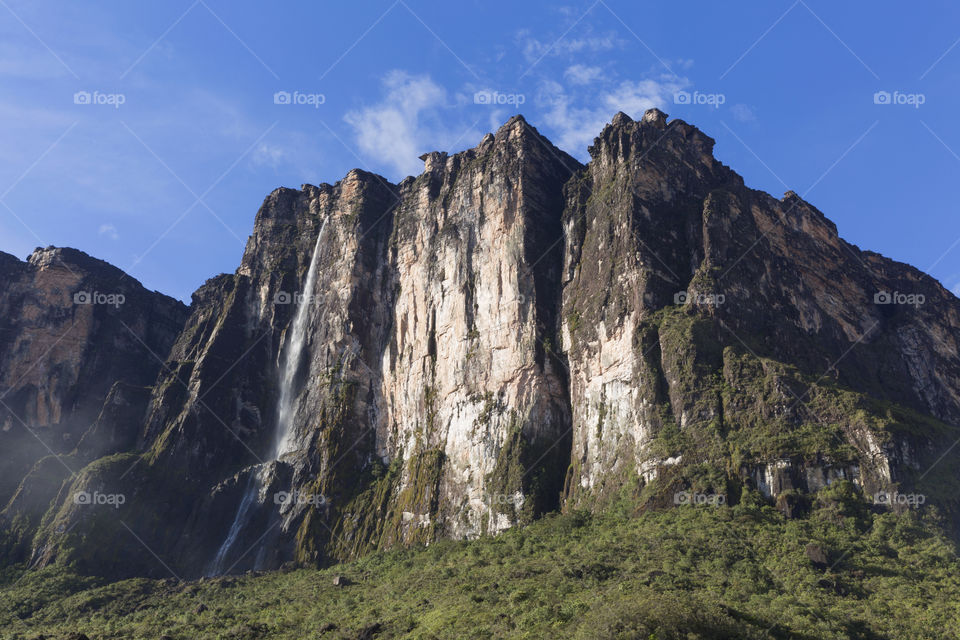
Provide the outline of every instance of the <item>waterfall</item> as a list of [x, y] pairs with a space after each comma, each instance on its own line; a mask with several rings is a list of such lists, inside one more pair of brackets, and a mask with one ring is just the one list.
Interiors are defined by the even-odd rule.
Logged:
[[295, 413], [297, 391], [294, 387], [296, 375], [302, 358], [310, 315], [309, 310], [313, 306], [318, 254], [326, 225], [326, 218], [321, 225], [313, 251], [301, 295], [290, 301], [297, 304], [296, 313], [288, 331], [282, 363], [277, 420], [277, 435], [269, 460], [258, 465], [259, 469], [251, 472], [246, 489], [228, 533], [211, 564], [207, 574], [211, 576], [222, 574], [229, 553], [255, 510], [257, 497], [264, 483], [260, 472], [266, 469], [268, 464], [293, 450], [293, 420]]
[[259, 474], [255, 473], [248, 480], [247, 486], [236, 515], [227, 536], [218, 551], [207, 573], [209, 577], [223, 574], [226, 570], [233, 567], [224, 567], [227, 555], [234, 544], [241, 530], [247, 521], [252, 507], [260, 487]]
[[299, 304], [287, 338], [281, 378], [277, 423], [277, 438], [272, 459], [278, 459], [283, 455], [291, 451], [293, 446], [293, 419], [295, 414], [297, 391], [294, 387], [296, 375], [302, 358], [310, 311], [314, 303], [313, 299], [317, 265], [317, 257], [327, 221], [324, 219], [316, 242]]

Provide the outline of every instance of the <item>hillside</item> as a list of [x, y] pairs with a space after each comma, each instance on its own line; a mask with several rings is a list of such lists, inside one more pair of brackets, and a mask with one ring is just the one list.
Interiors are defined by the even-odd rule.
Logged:
[[[11, 572], [0, 592], [6, 605], [0, 619], [4, 638], [48, 638], [135, 639], [406, 638], [551, 638], [664, 640], [770, 638], [801, 640], [907, 638], [918, 640], [957, 637], [960, 632], [960, 568], [951, 543], [934, 534], [913, 514], [872, 513], [847, 484], [820, 493], [816, 510], [805, 520], [788, 520], [753, 495], [733, 507], [687, 506], [639, 515], [621, 509], [594, 518], [584, 512], [547, 518], [529, 527], [470, 542], [442, 542], [409, 550], [375, 553], [361, 560], [325, 570], [290, 570], [182, 583], [172, 580], [135, 579], [109, 584], [50, 568], [15, 581]], [[346, 586], [334, 586], [334, 577], [346, 578]]]

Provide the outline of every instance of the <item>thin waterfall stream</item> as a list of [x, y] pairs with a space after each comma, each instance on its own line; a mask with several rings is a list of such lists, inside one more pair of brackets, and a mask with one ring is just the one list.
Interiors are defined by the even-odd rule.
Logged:
[[299, 390], [295, 389], [297, 373], [302, 359], [310, 317], [310, 310], [314, 305], [313, 299], [317, 268], [317, 259], [326, 225], [326, 218], [321, 225], [313, 251], [301, 294], [290, 301], [297, 304], [297, 310], [290, 327], [284, 350], [280, 379], [280, 393], [277, 416], [277, 433], [269, 460], [257, 466], [262, 468], [254, 471], [248, 481], [246, 489], [228, 533], [214, 558], [207, 573], [212, 576], [221, 575], [233, 566], [225, 567], [230, 551], [255, 510], [258, 495], [262, 488], [263, 479], [261, 471], [267, 465], [293, 450], [293, 425], [296, 412], [296, 400]]
[[323, 220], [313, 253], [296, 314], [291, 327], [289, 340], [286, 347], [282, 371], [278, 409], [278, 435], [272, 458], [277, 459], [293, 450], [293, 421], [296, 411], [295, 405], [298, 390], [294, 389], [296, 375], [302, 358], [310, 315], [309, 311], [314, 305], [313, 299], [317, 266], [317, 257], [327, 221]]

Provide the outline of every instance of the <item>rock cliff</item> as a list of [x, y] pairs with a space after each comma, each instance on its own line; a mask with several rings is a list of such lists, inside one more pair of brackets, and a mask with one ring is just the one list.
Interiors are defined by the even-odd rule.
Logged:
[[[954, 425], [960, 411], [957, 300], [934, 280], [909, 267], [863, 251], [839, 238], [834, 224], [791, 191], [779, 200], [744, 186], [742, 179], [712, 157], [713, 140], [691, 126], [653, 109], [637, 123], [621, 112], [590, 147], [592, 160], [576, 180], [567, 185], [565, 273], [561, 330], [570, 364], [575, 437], [567, 496], [575, 502], [591, 501], [642, 478], [645, 483], [682, 461], [670, 474], [690, 483], [689, 469], [710, 470], [702, 489], [725, 493], [728, 480], [738, 474], [769, 494], [820, 488], [823, 477], [851, 477], [873, 493], [891, 482], [890, 466], [901, 481], [925, 463], [902, 453], [920, 445], [912, 439], [915, 425], [899, 411], [917, 411]], [[781, 481], [755, 480], [768, 476], [792, 476]]]
[[[618, 113], [595, 141], [585, 167], [555, 147], [519, 115], [465, 153], [425, 153], [423, 173], [396, 184], [356, 169], [338, 183], [276, 190], [263, 201], [238, 271], [211, 279], [196, 292], [181, 332], [176, 321], [137, 325], [167, 338], [163, 365], [150, 380], [114, 374], [85, 414], [96, 425], [78, 442], [85, 466], [75, 477], [27, 476], [17, 499], [46, 511], [41, 523], [20, 528], [36, 567], [59, 562], [104, 575], [196, 575], [278, 567], [287, 561], [322, 564], [395, 545], [494, 534], [558, 509], [665, 506], [701, 493], [735, 502], [744, 490], [757, 489], [789, 516], [801, 515], [818, 489], [848, 479], [867, 495], [922, 490], [948, 519], [957, 519], [956, 425], [960, 419], [960, 301], [918, 270], [843, 242], [825, 215], [790, 191], [781, 200], [755, 190], [713, 157], [713, 140], [693, 126], [651, 109], [639, 121]], [[83, 384], [48, 368], [34, 376], [44, 402], [23, 392], [37, 415], [61, 415], [61, 401]], [[77, 503], [75, 495], [123, 496], [105, 504]], [[27, 265], [3, 262], [0, 268], [27, 274]], [[117, 427], [132, 421], [143, 406], [136, 433]], [[40, 320], [48, 336], [63, 324]], [[31, 314], [17, 310], [8, 316], [21, 324]]]
[[140, 431], [149, 396], [148, 390], [186, 319], [187, 307], [172, 298], [144, 289], [141, 284], [114, 267], [76, 250], [50, 247], [36, 250], [24, 262], [8, 254], [0, 254], [0, 468], [0, 503], [7, 505], [0, 518], [15, 533], [14, 540], [31, 531], [46, 510], [60, 483], [80, 470], [84, 464], [102, 456], [129, 449]]

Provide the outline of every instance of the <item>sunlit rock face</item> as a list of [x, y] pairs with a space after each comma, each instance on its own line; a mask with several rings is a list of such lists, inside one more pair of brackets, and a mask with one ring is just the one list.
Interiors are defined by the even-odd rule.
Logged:
[[[781, 199], [747, 188], [740, 177], [713, 157], [713, 139], [688, 124], [651, 109], [637, 121], [621, 113], [598, 135], [585, 166], [555, 147], [519, 116], [466, 152], [424, 154], [424, 172], [397, 184], [356, 169], [335, 184], [276, 190], [263, 201], [238, 271], [211, 279], [194, 294], [188, 320], [165, 334], [147, 318], [133, 328], [167, 337], [163, 368], [101, 394], [89, 418], [98, 426], [81, 440], [76, 478], [39, 465], [22, 482], [16, 503], [47, 514], [17, 534], [36, 566], [69, 561], [93, 574], [161, 575], [167, 566], [187, 576], [279, 567], [287, 561], [321, 564], [396, 545], [498, 533], [557, 509], [645, 508], [734, 501], [751, 489], [790, 516], [802, 515], [817, 490], [848, 481], [866, 494], [953, 486], [957, 466], [949, 448], [960, 416], [960, 302], [920, 271], [851, 246], [819, 211], [791, 192]], [[82, 286], [61, 269], [58, 285], [24, 284], [25, 291], [46, 290], [43, 311], [17, 311], [10, 317], [35, 324], [49, 346], [65, 322], [55, 299]], [[82, 379], [45, 368], [29, 398], [38, 415], [58, 416]], [[70, 496], [98, 492], [126, 497], [111, 512], [76, 503]], [[7, 260], [0, 267], [19, 275], [39, 268]], [[10, 353], [11, 371], [28, 372], [29, 363]], [[952, 519], [960, 510], [944, 497], [942, 510]]]
[[396, 211], [389, 260], [395, 294], [387, 349], [377, 365], [382, 378], [377, 417], [377, 455], [384, 460], [403, 459], [396, 492], [397, 538], [405, 540], [428, 540], [437, 535], [465, 537], [498, 531], [557, 507], [569, 452], [570, 414], [565, 365], [558, 346], [559, 283], [562, 257], [562, 186], [581, 165], [547, 141], [520, 117], [515, 117], [472, 150], [452, 156], [429, 154], [424, 173], [399, 185], [402, 202]]

